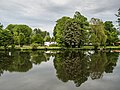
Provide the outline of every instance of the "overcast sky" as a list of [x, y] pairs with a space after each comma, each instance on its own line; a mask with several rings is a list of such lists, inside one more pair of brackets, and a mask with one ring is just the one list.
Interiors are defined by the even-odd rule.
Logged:
[[115, 15], [113, 14], [117, 13], [118, 8], [120, 8], [120, 0], [0, 0], [0, 22], [5, 26], [12, 23], [13, 24], [26, 24], [33, 28], [40, 28], [43, 30], [49, 31], [52, 34], [53, 29], [56, 23], [55, 21], [63, 16], [68, 16], [73, 17], [74, 12], [77, 11], [78, 11], [89, 19], [93, 17], [99, 18], [103, 20], [103, 21], [110, 20], [114, 22], [117, 20]]

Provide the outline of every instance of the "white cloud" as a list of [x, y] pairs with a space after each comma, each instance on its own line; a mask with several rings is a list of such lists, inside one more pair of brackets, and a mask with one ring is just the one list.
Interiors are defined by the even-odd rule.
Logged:
[[118, 0], [18, 0], [1, 0], [0, 3], [0, 22], [4, 24], [5, 26], [11, 23], [23, 23], [31, 26], [32, 27], [40, 27], [52, 33], [53, 32], [51, 32], [55, 24], [55, 21], [63, 16], [73, 16], [73, 15], [75, 11], [79, 11], [84, 15], [88, 17], [89, 19], [93, 17], [97, 17], [102, 19], [105, 20], [110, 20], [115, 22], [116, 18], [114, 14], [117, 13], [117, 9], [120, 8], [120, 1]]
[[71, 1], [72, 0], [52, 0], [50, 1], [57, 5], [64, 5]]

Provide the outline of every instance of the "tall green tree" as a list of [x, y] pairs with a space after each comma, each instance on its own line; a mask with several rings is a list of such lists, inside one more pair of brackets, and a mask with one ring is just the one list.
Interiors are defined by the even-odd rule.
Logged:
[[17, 38], [16, 37], [14, 38], [13, 28], [17, 25], [14, 24], [10, 24], [5, 28], [7, 29], [11, 32], [13, 37], [12, 36], [11, 43], [13, 49], [15, 46], [15, 40], [13, 40]]
[[2, 30], [0, 30], [0, 44], [2, 47], [3, 45], [6, 50], [8, 46], [11, 45], [12, 35], [10, 31], [6, 29]]
[[[31, 36], [32, 30], [29, 26], [25, 25], [18, 24], [20, 25], [16, 24], [10, 24], [5, 28], [7, 29], [12, 33], [13, 37], [12, 41], [13, 39], [13, 44], [16, 43], [14, 44], [19, 44], [21, 46], [25, 45], [29, 45], [31, 42]], [[22, 36], [23, 36], [23, 37], [22, 38]]]
[[68, 20], [66, 23], [66, 24], [64, 32], [64, 42], [66, 47], [74, 47], [78, 46], [79, 47], [82, 43], [84, 39], [85, 41], [84, 37], [85, 33], [84, 32], [81, 28], [78, 22], [79, 21], [74, 20], [76, 19], [70, 19], [72, 20]]
[[65, 28], [66, 21], [70, 19], [70, 17], [65, 17], [65, 16], [61, 18], [56, 21], [56, 26], [54, 28], [53, 34], [55, 38], [55, 41], [59, 44], [57, 45], [62, 46], [64, 44], [63, 39], [63, 32]]
[[[28, 46], [31, 42], [30, 38], [31, 36], [32, 30], [29, 26], [25, 25], [17, 25], [13, 28], [13, 32], [15, 36], [19, 36], [20, 38], [21, 33], [24, 34], [24, 41], [23, 45], [27, 45], [28, 43]], [[19, 41], [19, 39], [17, 40]], [[20, 44], [21, 43], [19, 43], [19, 44]]]
[[[87, 32], [87, 26], [88, 28], [89, 24], [86, 17], [85, 17], [78, 12], [76, 11], [74, 16], [73, 18], [67, 17], [62, 17], [61, 19], [57, 20], [57, 23], [54, 29], [54, 33], [55, 41], [60, 45], [64, 45], [68, 47], [74, 47], [78, 46], [78, 47], [84, 44], [85, 40], [86, 40], [85, 38], [86, 34], [85, 33], [85, 29]], [[73, 36], [72, 34], [73, 32]]]
[[86, 17], [85, 17], [78, 12], [75, 12], [74, 18], [72, 19], [68, 19], [70, 20], [66, 21], [66, 23], [64, 31], [64, 40], [65, 46], [70, 47], [76, 47], [77, 46], [78, 47], [83, 46], [86, 40], [86, 37], [89, 24]]
[[105, 34], [105, 31], [104, 24], [100, 19], [96, 18], [92, 18], [90, 22], [91, 31], [90, 34], [91, 32], [90, 39], [90, 40], [96, 51], [98, 47], [100, 45], [104, 45], [105, 47], [106, 43], [107, 37]]
[[113, 43], [118, 41], [119, 40], [118, 35], [117, 29], [115, 28], [112, 22], [113, 21], [107, 21], [104, 23], [105, 27], [105, 33], [107, 36], [108, 37], [106, 42], [108, 45], [112, 45]]

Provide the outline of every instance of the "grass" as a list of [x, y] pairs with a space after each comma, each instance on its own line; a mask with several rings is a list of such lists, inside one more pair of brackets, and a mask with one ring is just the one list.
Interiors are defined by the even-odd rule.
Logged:
[[[36, 50], [60, 50], [64, 49], [73, 50], [93, 50], [94, 48], [94, 46], [84, 46], [80, 48], [69, 48], [55, 47], [42, 46], [38, 46]], [[16, 45], [15, 48], [15, 50], [32, 50], [32, 46], [25, 46], [25, 45], [22, 47]], [[120, 46], [106, 46], [106, 49], [109, 50], [120, 50]], [[4, 50], [4, 47], [0, 47], [0, 50]], [[98, 49], [103, 48], [103, 46], [99, 47], [98, 48]], [[10, 49], [10, 46], [9, 47]]]
[[[53, 47], [43, 46], [39, 46], [38, 45], [37, 50], [41, 50], [52, 49], [54, 50], [55, 48], [55, 50], [60, 49], [62, 48], [60, 47]], [[31, 50], [32, 50], [32, 46], [27, 46], [19, 47], [21, 46], [16, 46], [15, 49], [28, 50], [26, 49]]]
[[106, 49], [115, 49], [120, 50], [120, 46], [107, 46]]

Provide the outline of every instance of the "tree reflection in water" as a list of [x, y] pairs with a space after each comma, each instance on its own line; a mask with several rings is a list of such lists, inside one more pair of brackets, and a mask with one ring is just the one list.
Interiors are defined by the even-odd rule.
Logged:
[[104, 72], [108, 73], [112, 73], [114, 68], [116, 65], [118, 59], [119, 53], [110, 53], [100, 52], [92, 54], [93, 53], [86, 54], [85, 52], [81, 51], [67, 51], [57, 54], [56, 55], [54, 60], [54, 64], [56, 71], [57, 77], [64, 82], [68, 82], [69, 80], [74, 82], [77, 87], [78, 87], [83, 83], [86, 81], [87, 81], [88, 77], [91, 77], [92, 80], [101, 78], [102, 77]]
[[16, 52], [12, 54], [12, 56], [9, 55], [9, 52], [0, 52], [0, 69], [1, 75], [4, 71], [15, 72], [25, 72], [32, 68], [32, 63], [30, 61], [30, 54], [27, 52]]
[[78, 87], [83, 83], [88, 80], [88, 79], [90, 76], [92, 80], [97, 79], [103, 78], [102, 77], [104, 73], [113, 73], [114, 68], [116, 65], [118, 59], [119, 53], [109, 53], [101, 52], [93, 53], [86, 51], [62, 51], [59, 53], [54, 54], [56, 53], [50, 54], [52, 53], [46, 53], [41, 51], [23, 52], [18, 51], [16, 52], [11, 52], [13, 53], [9, 55], [9, 52], [0, 51], [0, 77], [5, 71], [14, 72], [26, 72], [30, 70], [33, 66], [34, 65], [32, 64], [39, 65], [43, 62], [45, 62], [49, 61], [50, 57], [51, 56], [55, 56], [55, 59], [53, 60], [55, 69], [56, 69], [56, 75], [61, 81], [65, 82], [72, 81], [75, 83], [76, 87]]
[[40, 64], [42, 63], [40, 62], [47, 62], [49, 60], [49, 56], [48, 58], [47, 55], [46, 56], [44, 52], [33, 51], [35, 52], [31, 52], [31, 62], [35, 64], [35, 65]]
[[18, 51], [16, 52], [12, 52], [11, 56], [10, 54], [9, 56], [9, 52], [7, 52], [1, 51], [0, 54], [0, 76], [5, 72], [3, 71], [16, 72], [26, 72], [30, 70], [32, 68], [33, 64], [41, 64], [41, 62], [45, 62], [49, 60], [50, 55], [48, 55], [43, 52], [39, 51], [40, 52], [35, 51], [31, 52], [22, 52]]

